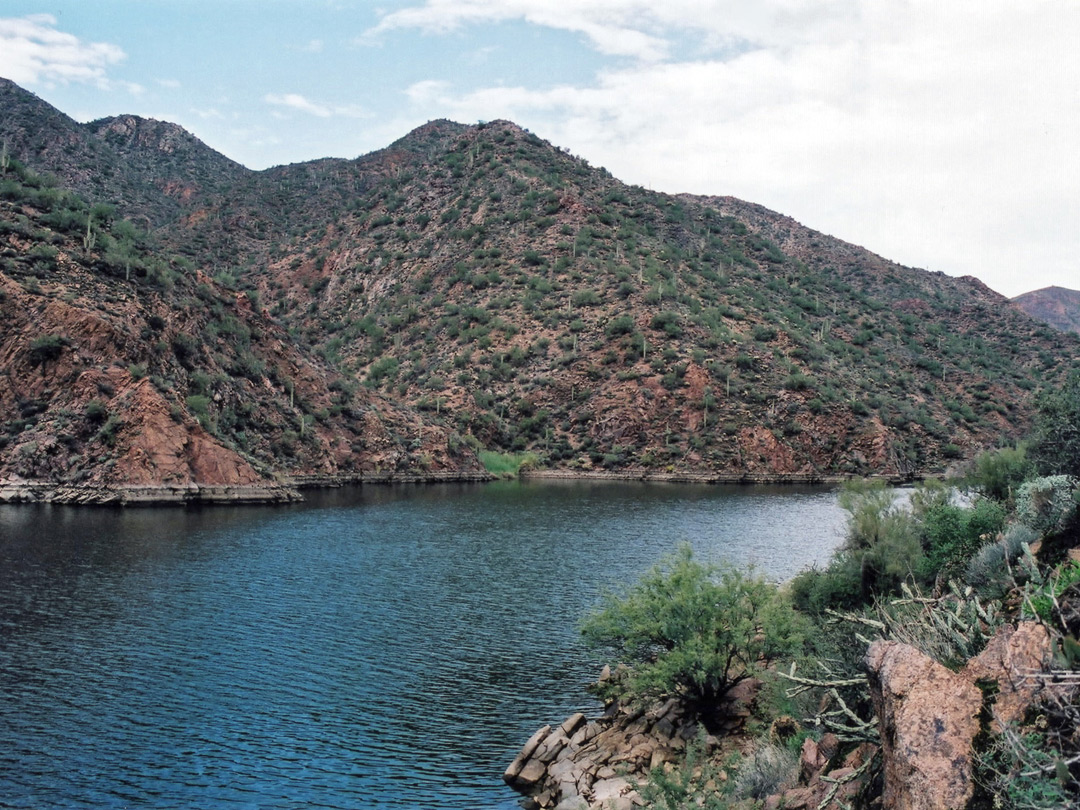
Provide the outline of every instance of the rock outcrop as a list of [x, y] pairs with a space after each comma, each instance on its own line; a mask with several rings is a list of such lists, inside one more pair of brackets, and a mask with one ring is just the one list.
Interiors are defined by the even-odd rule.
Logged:
[[503, 775], [506, 783], [531, 799], [533, 807], [565, 810], [627, 810], [642, 803], [636, 787], [646, 782], [652, 769], [682, 760], [687, 745], [701, 734], [707, 754], [717, 751], [722, 737], [730, 737], [742, 729], [749, 714], [749, 708], [761, 683], [747, 679], [734, 688], [717, 715], [723, 718], [717, 731], [721, 737], [705, 734], [697, 719], [687, 714], [683, 705], [674, 698], [645, 710], [611, 703], [603, 717], [590, 719], [578, 712], [557, 727], [544, 726], [529, 739]]
[[883, 765], [883, 809], [888, 810], [935, 810], [966, 807], [973, 795], [973, 744], [981, 729], [982, 710], [989, 709], [989, 732], [998, 733], [1007, 725], [1021, 721], [1039, 689], [1031, 673], [1041, 671], [1050, 654], [1050, 638], [1045, 628], [1033, 622], [1022, 622], [1018, 625], [1001, 627], [983, 651], [955, 674], [913, 647], [894, 641], [876, 641], [868, 650], [866, 660], [871, 695], [879, 720]]
[[884, 767], [883, 807], [887, 810], [936, 810], [965, 807], [973, 794], [972, 767], [972, 744], [979, 731], [979, 713], [982, 707], [982, 694], [972, 681], [949, 670], [911, 646], [893, 641], [878, 641], [871, 645], [866, 657], [871, 694], [879, 720]]
[[996, 695], [991, 711], [991, 731], [999, 734], [1005, 726], [1022, 721], [1026, 711], [1033, 701], [1039, 688], [1039, 682], [1030, 675], [1042, 670], [1051, 653], [1051, 638], [1045, 627], [1034, 622], [1022, 622], [1015, 627], [1008, 625], [1000, 629], [981, 653], [969, 661], [960, 674], [975, 683], [990, 682], [996, 685]]

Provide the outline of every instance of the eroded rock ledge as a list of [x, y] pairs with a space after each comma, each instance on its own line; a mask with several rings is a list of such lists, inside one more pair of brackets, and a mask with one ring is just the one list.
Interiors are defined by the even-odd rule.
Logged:
[[70, 505], [108, 505], [127, 506], [146, 505], [227, 504], [284, 503], [300, 501], [302, 497], [297, 489], [288, 485], [246, 486], [219, 486], [192, 484], [182, 485], [94, 486], [62, 485], [38, 482], [18, 482], [0, 481], [0, 503], [48, 503]]
[[122, 484], [76, 485], [40, 481], [0, 480], [0, 503], [48, 503], [70, 505], [98, 505], [131, 506], [208, 504], [263, 504], [300, 502], [304, 500], [301, 489], [331, 488], [359, 484], [474, 482], [492, 480], [492, 475], [485, 473], [439, 472], [414, 473], [368, 473], [360, 475], [318, 476], [300, 476], [275, 483], [240, 485], [220, 485], [195, 483], [147, 485]]

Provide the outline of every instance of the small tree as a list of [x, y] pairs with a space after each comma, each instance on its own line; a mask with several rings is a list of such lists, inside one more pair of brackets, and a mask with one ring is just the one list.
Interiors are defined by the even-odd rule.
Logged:
[[728, 567], [704, 566], [693, 559], [689, 546], [683, 546], [673, 555], [665, 558], [622, 594], [607, 594], [602, 605], [583, 621], [582, 631], [588, 643], [613, 650], [619, 662], [629, 665], [629, 675], [621, 684], [623, 698], [646, 699], [667, 695], [677, 695], [707, 720], [719, 700], [736, 684], [760, 671], [775, 659], [789, 655], [802, 645], [804, 624], [777, 588], [759, 577]]
[[863, 481], [853, 480], [844, 485], [838, 499], [840, 506], [849, 512], [847, 537], [842, 549], [859, 568], [860, 586], [863, 602], [869, 602], [875, 596], [896, 593], [901, 583], [918, 571], [922, 564], [922, 551], [919, 539], [917, 522], [911, 512], [896, 502], [895, 492], [882, 481]]
[[1027, 444], [1019, 443], [1013, 449], [1008, 447], [982, 453], [975, 461], [975, 467], [968, 479], [969, 486], [981, 495], [1004, 503], [1010, 503], [1017, 489], [1023, 482], [1031, 471], [1033, 465], [1027, 455]]
[[1080, 370], [1073, 370], [1060, 389], [1045, 393], [1040, 399], [1038, 407], [1039, 411], [1036, 421], [1034, 444], [1032, 450], [1041, 472], [1046, 475], [1064, 474], [1080, 477]]

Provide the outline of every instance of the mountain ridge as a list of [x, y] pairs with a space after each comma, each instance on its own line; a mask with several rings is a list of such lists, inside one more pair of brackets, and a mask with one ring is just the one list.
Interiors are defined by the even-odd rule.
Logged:
[[[810, 480], [869, 474], [908, 477], [939, 472], [989, 446], [1020, 436], [1030, 422], [1036, 387], [1063, 374], [1077, 343], [1034, 322], [980, 282], [904, 267], [757, 205], [723, 196], [665, 195], [623, 183], [508, 121], [468, 125], [432, 120], [378, 151], [351, 160], [328, 158], [252, 172], [171, 125], [122, 115], [85, 125], [70, 124], [33, 95], [0, 86], [0, 104], [14, 95], [19, 107], [0, 124], [0, 136], [26, 150], [32, 170], [52, 174], [113, 214], [98, 230], [113, 243], [108, 272], [118, 274], [117, 233], [140, 232], [146, 253], [171, 256], [164, 270], [145, 256], [128, 286], [150, 285], [208, 315], [192, 327], [199, 346], [220, 346], [220, 300], [247, 300], [243, 321], [263, 319], [325, 378], [417, 425], [444, 450], [395, 434], [404, 469], [476, 472], [474, 451], [531, 452], [540, 466], [564, 472]], [[8, 246], [6, 270], [25, 287], [30, 250], [56, 239], [92, 273], [103, 271], [94, 249], [79, 249], [73, 221], [64, 235], [42, 231], [54, 213], [12, 203], [5, 216], [35, 220]], [[164, 355], [158, 377], [171, 407], [188, 416], [187, 399], [207, 394]], [[211, 395], [205, 417], [216, 440], [236, 444], [235, 421]], [[264, 452], [260, 464], [304, 477], [319, 471]], [[90, 155], [112, 173], [110, 183], [88, 175], [70, 157]], [[9, 442], [0, 459], [18, 455], [20, 442]], [[370, 470], [359, 451], [348, 468]], [[34, 336], [14, 338], [26, 351]], [[239, 432], [258, 436], [257, 423]]]

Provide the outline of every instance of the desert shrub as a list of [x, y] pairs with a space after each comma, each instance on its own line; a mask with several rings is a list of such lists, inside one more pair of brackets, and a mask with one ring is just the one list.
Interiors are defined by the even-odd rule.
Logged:
[[61, 354], [65, 346], [69, 345], [70, 341], [65, 337], [54, 334], [48, 334], [32, 339], [28, 353], [28, 360], [33, 365], [39, 365], [57, 359]]
[[1040, 536], [1030, 527], [1017, 523], [1008, 527], [1001, 538], [980, 548], [968, 561], [964, 574], [964, 581], [987, 597], [1000, 597], [1009, 589], [1019, 574], [1013, 567], [1015, 563], [1024, 553], [1024, 549], [1037, 540]]
[[719, 768], [705, 755], [705, 736], [703, 730], [696, 738], [688, 743], [683, 761], [670, 771], [660, 766], [650, 772], [648, 782], [638, 788], [646, 807], [656, 810], [725, 810], [729, 806], [723, 791], [717, 786], [725, 784], [718, 774]]
[[1022, 443], [1013, 448], [1004, 448], [983, 453], [975, 460], [974, 469], [967, 481], [969, 487], [985, 497], [1004, 502], [1010, 502], [1016, 490], [1023, 482], [1032, 469], [1032, 463], [1027, 454], [1027, 446]]
[[376, 361], [369, 366], [366, 382], [369, 384], [377, 384], [386, 379], [393, 379], [398, 373], [399, 362], [395, 357], [387, 356]]
[[634, 331], [634, 319], [629, 315], [618, 315], [617, 318], [613, 318], [609, 321], [605, 330], [608, 337], [617, 337], [620, 335], [628, 335]]
[[1080, 369], [1072, 371], [1060, 389], [1045, 393], [1039, 400], [1034, 439], [1031, 450], [1041, 472], [1045, 474], [1064, 474], [1080, 476]]
[[620, 698], [649, 699], [665, 695], [679, 696], [708, 722], [718, 701], [733, 685], [802, 647], [806, 624], [776, 587], [751, 573], [746, 574], [734, 568], [703, 565], [694, 560], [689, 546], [684, 546], [649, 570], [638, 583], [620, 593], [606, 593], [603, 603], [582, 621], [582, 633], [589, 644], [610, 649], [619, 662], [630, 665], [630, 675], [618, 686]]
[[1026, 481], [1016, 492], [1016, 515], [1018, 520], [1043, 535], [1053, 534], [1061, 529], [1076, 511], [1078, 505], [1073, 495], [1077, 485], [1076, 479], [1067, 475], [1053, 475]]
[[669, 336], [675, 338], [681, 336], [682, 332], [679, 315], [672, 311], [662, 311], [653, 316], [650, 322], [650, 326], [655, 330], [662, 331]]
[[489, 473], [504, 478], [511, 478], [517, 476], [521, 471], [523, 467], [527, 469], [536, 467], [538, 461], [534, 453], [503, 453], [492, 451], [480, 451], [478, 455], [481, 462]]
[[121, 424], [121, 420], [115, 415], [110, 415], [103, 425], [102, 425], [97, 434], [97, 438], [105, 444], [110, 447], [114, 446], [116, 439], [116, 432]]
[[197, 394], [186, 397], [185, 403], [189, 411], [201, 422], [207, 419], [210, 399], [205, 395]]
[[199, 343], [195, 338], [185, 333], [178, 333], [171, 339], [171, 345], [175, 356], [180, 364], [186, 369], [190, 371], [194, 368], [194, 360], [199, 351]]
[[824, 569], [812, 568], [802, 571], [791, 580], [788, 587], [795, 608], [807, 614], [820, 615], [827, 609], [852, 609], [863, 602], [861, 567], [859, 559], [845, 552], [838, 552]]
[[103, 423], [107, 417], [107, 410], [104, 404], [98, 400], [92, 400], [87, 403], [84, 414], [88, 422], [95, 425]]
[[737, 798], [760, 800], [778, 792], [795, 781], [798, 757], [786, 747], [767, 743], [758, 746], [752, 753], [741, 761], [734, 779], [733, 793]]
[[[894, 491], [882, 482], [853, 481], [846, 484], [839, 495], [839, 503], [849, 514], [845, 541], [824, 569], [812, 568], [799, 573], [788, 585], [792, 600], [797, 610], [818, 616], [828, 609], [853, 609], [873, 601], [876, 596], [897, 593], [902, 582], [925, 570], [926, 564], [920, 541], [920, 522], [912, 513], [897, 503]], [[931, 485], [914, 495], [912, 502], [926, 504], [939, 502], [945, 489]]]
[[800, 373], [793, 373], [786, 378], [784, 382], [784, 387], [790, 390], [800, 391], [813, 387], [813, 380], [807, 375]]
[[910, 512], [897, 503], [894, 491], [881, 481], [853, 481], [846, 483], [838, 498], [839, 503], [849, 514], [846, 540], [842, 548], [859, 566], [861, 599], [867, 603], [875, 596], [897, 592], [901, 582], [912, 576], [923, 567], [923, 555], [919, 537], [918, 522]]
[[999, 502], [985, 498], [979, 498], [968, 508], [949, 503], [936, 505], [926, 511], [922, 519], [923, 531], [923, 545], [926, 556], [927, 572], [931, 575], [952, 575], [962, 568], [970, 557], [982, 546], [993, 540], [1003, 527], [1007, 512]]

